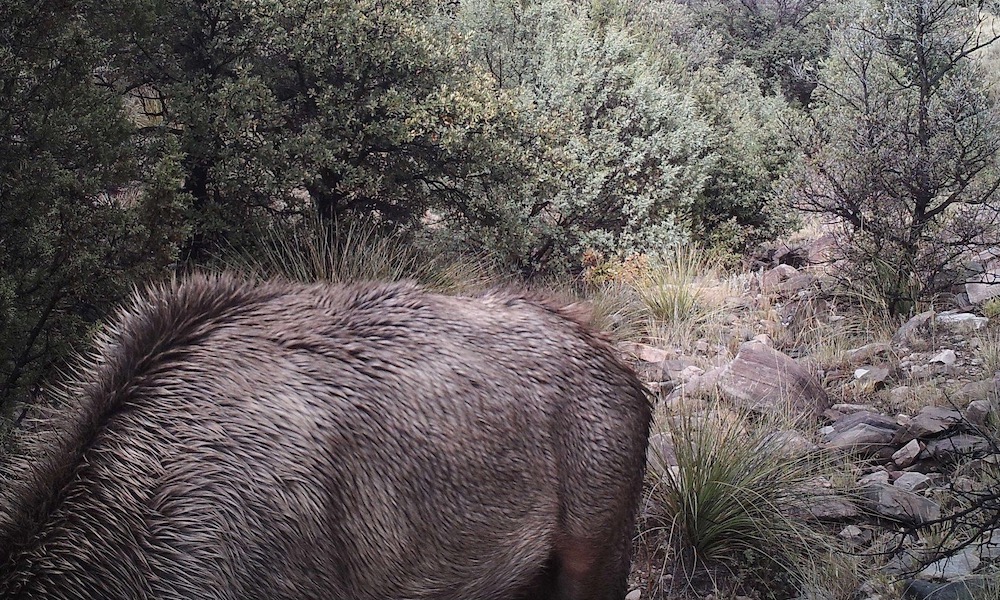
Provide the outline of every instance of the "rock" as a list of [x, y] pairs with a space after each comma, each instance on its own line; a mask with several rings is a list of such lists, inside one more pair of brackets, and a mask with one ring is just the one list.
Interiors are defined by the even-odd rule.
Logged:
[[625, 596], [625, 600], [640, 600], [641, 596], [641, 589], [634, 589]]
[[997, 296], [1000, 296], [1000, 261], [997, 260], [1000, 255], [1000, 249], [990, 248], [972, 259], [967, 265], [973, 273], [965, 285], [965, 290], [970, 303], [977, 305]]
[[984, 536], [978, 545], [977, 551], [980, 558], [984, 560], [995, 561], [1000, 558], [1000, 529], [996, 529]]
[[681, 383], [686, 382], [694, 376], [702, 374], [704, 371], [696, 363], [694, 359], [687, 357], [663, 360], [658, 364], [661, 371], [661, 381], [673, 381]]
[[911, 492], [917, 492], [925, 490], [932, 486], [933, 480], [925, 474], [914, 472], [905, 472], [898, 477], [892, 484], [896, 487]]
[[792, 276], [777, 286], [777, 291], [784, 296], [791, 296], [804, 289], [812, 285], [816, 280], [816, 276], [806, 273], [799, 273]]
[[903, 598], [915, 600], [986, 600], [982, 595], [987, 589], [987, 582], [980, 578], [977, 578], [945, 584], [928, 582], [920, 580], [908, 580], [903, 593]]
[[959, 398], [968, 402], [979, 400], [996, 400], [1000, 395], [1000, 382], [995, 378], [985, 380], [970, 382], [964, 385], [958, 394]]
[[965, 411], [965, 419], [971, 424], [977, 427], [982, 428], [986, 426], [987, 419], [993, 408], [992, 403], [986, 400], [975, 400], [968, 405]]
[[892, 338], [892, 343], [896, 345], [908, 345], [925, 337], [930, 333], [930, 324], [936, 313], [932, 310], [917, 314], [899, 328]]
[[773, 450], [776, 455], [791, 458], [796, 458], [804, 456], [818, 449], [818, 446], [809, 440], [803, 435], [797, 431], [793, 430], [781, 430], [767, 435], [762, 442], [765, 447]]
[[900, 468], [905, 468], [914, 464], [923, 448], [919, 440], [913, 439], [897, 450], [892, 456], [893, 463]]
[[938, 314], [935, 319], [935, 323], [939, 325], [947, 328], [955, 333], [971, 333], [986, 327], [989, 321], [988, 317], [983, 317], [970, 313], [960, 313], [948, 311]]
[[845, 450], [862, 454], [874, 454], [891, 443], [900, 427], [892, 419], [879, 414], [865, 411], [861, 411], [844, 416], [837, 420], [832, 426], [832, 431], [826, 435], [826, 447], [832, 449]]
[[861, 454], [874, 454], [883, 448], [888, 447], [891, 443], [895, 434], [895, 430], [888, 430], [876, 427], [866, 423], [860, 423], [845, 431], [835, 433], [826, 444], [827, 448], [835, 450], [845, 450]]
[[846, 358], [848, 362], [854, 365], [860, 365], [869, 362], [873, 357], [887, 355], [891, 349], [891, 345], [887, 343], [871, 343], [866, 345], [846, 352]]
[[838, 522], [857, 518], [860, 514], [857, 505], [848, 498], [830, 491], [821, 491], [817, 490], [815, 494], [809, 498], [809, 503], [804, 508], [806, 515], [817, 520], [829, 522]]
[[837, 403], [837, 404], [832, 405], [831, 409], [838, 412], [842, 415], [865, 411], [868, 412], [874, 412], [877, 410], [872, 405], [859, 404]]
[[917, 576], [924, 579], [954, 581], [971, 575], [980, 565], [980, 559], [976, 554], [974, 548], [966, 547], [957, 553], [932, 563], [919, 572]]
[[825, 233], [811, 242], [807, 249], [807, 257], [809, 264], [822, 264], [830, 261], [836, 252], [837, 243], [834, 235], [830, 233]]
[[945, 432], [962, 422], [962, 413], [956, 409], [936, 406], [925, 406], [912, 418], [907, 426], [899, 430], [894, 443], [902, 444], [914, 439], [924, 439]]
[[985, 455], [991, 450], [991, 444], [987, 439], [973, 434], [958, 434], [947, 438], [932, 440], [927, 442], [924, 454], [935, 460], [943, 462], [950, 462], [962, 458], [972, 458]]
[[868, 365], [860, 367], [854, 371], [855, 383], [863, 392], [869, 392], [882, 388], [889, 377], [892, 370], [889, 366], [885, 365], [874, 366], [872, 365]]
[[939, 504], [925, 497], [891, 486], [883, 484], [875, 484], [862, 488], [861, 495], [867, 501], [869, 508], [878, 514], [891, 520], [910, 525], [918, 525], [941, 518], [941, 509]]
[[888, 484], [890, 479], [889, 473], [884, 470], [879, 470], [864, 476], [859, 479], [858, 484], [863, 486], [877, 484]]
[[798, 270], [793, 266], [786, 264], [780, 264], [762, 274], [761, 279], [761, 290], [766, 293], [774, 292], [782, 282], [794, 275], [798, 274]]
[[868, 529], [863, 529], [855, 525], [848, 525], [838, 533], [838, 537], [857, 547], [865, 546], [870, 543], [874, 536], [872, 530]]
[[780, 412], [798, 414], [807, 414], [817, 417], [830, 405], [829, 398], [814, 375], [788, 356], [757, 342], [749, 342], [742, 345], [738, 354], [721, 372], [717, 384], [722, 396], [738, 406], [758, 412]]
[[794, 244], [782, 243], [774, 252], [773, 260], [775, 264], [779, 264], [790, 265], [797, 268], [806, 266], [807, 262], [807, 249], [801, 244]]
[[954, 350], [946, 349], [929, 359], [929, 363], [939, 363], [948, 366], [954, 365], [957, 360], [957, 356]]
[[617, 346], [619, 351], [626, 355], [626, 358], [631, 357], [640, 361], [650, 363], [659, 363], [674, 358], [675, 355], [672, 351], [644, 344], [632, 342], [620, 342]]

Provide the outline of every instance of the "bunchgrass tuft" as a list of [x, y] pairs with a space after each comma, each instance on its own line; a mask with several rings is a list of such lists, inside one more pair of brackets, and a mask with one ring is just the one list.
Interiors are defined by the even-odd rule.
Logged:
[[[716, 405], [705, 411], [666, 415], [659, 419], [657, 433], [670, 439], [675, 460], [653, 456], [643, 542], [658, 544], [673, 573], [658, 580], [697, 588], [699, 578], [727, 579], [731, 585], [780, 596], [819, 587], [836, 597], [848, 597], [857, 583], [857, 566], [843, 554], [836, 538], [823, 532], [807, 509], [821, 492], [815, 481], [831, 460], [815, 452], [800, 452], [774, 435], [775, 431], [787, 430], [788, 423], [777, 417], [759, 417], [743, 411], [731, 411]], [[675, 461], [675, 467], [657, 467]]]
[[419, 245], [404, 232], [388, 230], [382, 224], [370, 219], [357, 219], [342, 223], [326, 223], [314, 216], [304, 219], [293, 228], [268, 229], [260, 233], [258, 245], [249, 253], [242, 253], [226, 260], [226, 266], [260, 278], [280, 277], [305, 282], [323, 281], [341, 283], [360, 281], [384, 281], [414, 280], [433, 290], [452, 293], [480, 290], [496, 284], [500, 279], [487, 256], [458, 256]]

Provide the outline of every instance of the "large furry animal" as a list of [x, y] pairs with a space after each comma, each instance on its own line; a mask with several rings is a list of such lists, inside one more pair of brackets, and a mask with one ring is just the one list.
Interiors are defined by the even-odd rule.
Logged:
[[197, 276], [138, 295], [109, 325], [61, 406], [34, 428], [22, 432], [16, 459], [9, 459], [0, 482], [0, 597], [7, 599], [317, 599], [352, 600], [557, 598], [567, 600], [620, 600], [624, 597], [636, 508], [641, 491], [651, 407], [641, 385], [605, 342], [557, 308], [518, 296], [452, 297], [428, 293], [410, 284], [307, 285], [284, 282], [253, 283], [227, 276]]

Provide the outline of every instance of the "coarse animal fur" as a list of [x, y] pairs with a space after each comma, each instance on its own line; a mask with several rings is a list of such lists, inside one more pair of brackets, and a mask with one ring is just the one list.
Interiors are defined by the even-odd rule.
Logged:
[[650, 416], [649, 400], [641, 385], [606, 342], [558, 308], [527, 298], [502, 294], [471, 298], [430, 294], [411, 284], [308, 285], [286, 282], [248, 282], [231, 275], [198, 275], [137, 295], [108, 326], [59, 407], [36, 427], [20, 433], [19, 448], [3, 468], [0, 495], [0, 598], [315, 599], [352, 600], [558, 598], [568, 600], [620, 600], [625, 594], [635, 515], [641, 489]]

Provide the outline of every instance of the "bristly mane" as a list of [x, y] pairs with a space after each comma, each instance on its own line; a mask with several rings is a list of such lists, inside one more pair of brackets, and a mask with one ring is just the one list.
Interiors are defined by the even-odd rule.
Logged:
[[230, 316], [274, 295], [265, 289], [243, 282], [231, 275], [194, 275], [184, 281], [151, 287], [145, 294], [135, 290], [130, 300], [97, 335], [91, 353], [77, 358], [69, 381], [51, 390], [55, 406], [31, 407], [36, 416], [14, 433], [11, 450], [0, 465], [0, 564], [5, 563], [16, 548], [29, 543], [47, 517], [61, 502], [67, 485], [75, 474], [82, 456], [115, 413], [125, 408], [136, 384], [155, 372], [188, 344], [211, 331]]

